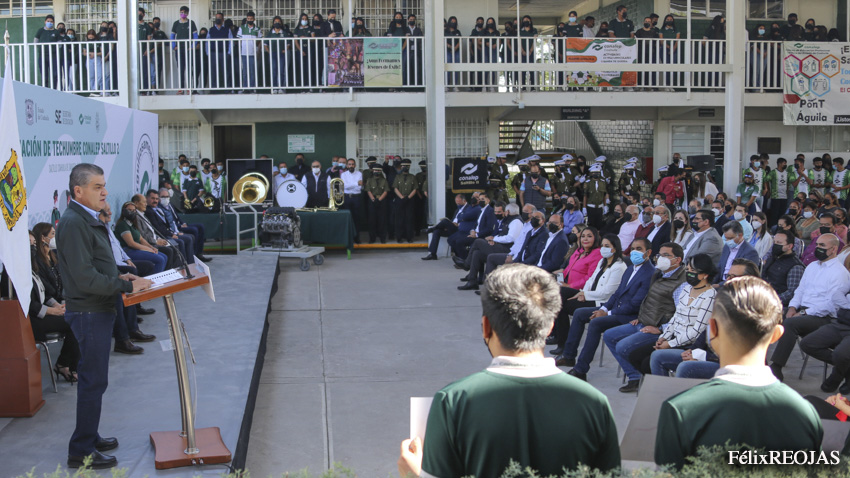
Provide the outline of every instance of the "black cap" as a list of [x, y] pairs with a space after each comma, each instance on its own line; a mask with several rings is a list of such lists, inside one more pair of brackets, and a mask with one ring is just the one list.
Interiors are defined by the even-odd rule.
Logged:
[[426, 161], [424, 160], [420, 160], [418, 164], [421, 168], [422, 167], [426, 166]]
[[335, 9], [329, 9], [327, 13], [328, 15], [335, 14], [337, 13]]
[[372, 170], [375, 171], [383, 171], [383, 168], [380, 166], [382, 165], [374, 164], [371, 167]]
[[367, 163], [375, 163], [377, 162], [377, 158], [374, 156], [369, 156], [366, 160]]
[[409, 166], [411, 164], [411, 160], [406, 158], [401, 160], [401, 164], [404, 166], [405, 165]]

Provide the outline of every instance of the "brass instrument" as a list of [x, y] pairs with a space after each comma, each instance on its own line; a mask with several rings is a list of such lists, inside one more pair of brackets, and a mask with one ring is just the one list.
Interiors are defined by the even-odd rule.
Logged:
[[205, 193], [203, 202], [204, 206], [208, 209], [212, 209], [214, 205], [215, 201], [215, 199], [212, 195], [208, 194], [206, 194]]
[[184, 196], [184, 207], [186, 211], [190, 211], [194, 208], [193, 207], [192, 201]]
[[329, 204], [327, 208], [319, 208], [320, 210], [335, 211], [344, 203], [344, 181], [340, 178], [333, 178], [330, 183], [331, 192], [330, 190]]
[[270, 189], [270, 185], [268, 179], [260, 173], [253, 172], [244, 174], [235, 184], [232, 189], [232, 197], [235, 202], [243, 204], [251, 204], [262, 203], [266, 198]]

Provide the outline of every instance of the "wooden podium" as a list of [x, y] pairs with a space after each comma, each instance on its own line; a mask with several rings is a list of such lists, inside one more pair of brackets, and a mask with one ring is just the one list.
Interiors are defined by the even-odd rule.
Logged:
[[[173, 299], [173, 294], [210, 284], [210, 278], [194, 264], [190, 264], [189, 269], [194, 278], [173, 281], [151, 289], [132, 294], [125, 294], [123, 299], [125, 306], [132, 306], [161, 296], [164, 300], [169, 326], [169, 332], [173, 347], [176, 366], [181, 409], [182, 427], [181, 431], [154, 432], [150, 434], [150, 440], [155, 449], [155, 469], [167, 469], [195, 465], [229, 463], [232, 459], [231, 453], [222, 440], [219, 427], [194, 429], [194, 413], [181, 325]], [[181, 275], [186, 276], [185, 271], [180, 271]]]
[[21, 309], [20, 303], [16, 300], [0, 300], [0, 417], [32, 417], [45, 403], [42, 397], [42, 382], [40, 353], [36, 347], [30, 322]]

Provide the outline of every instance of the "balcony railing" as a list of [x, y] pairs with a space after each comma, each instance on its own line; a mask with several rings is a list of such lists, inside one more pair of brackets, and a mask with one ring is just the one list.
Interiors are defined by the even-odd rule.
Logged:
[[[449, 90], [457, 88], [498, 92], [511, 92], [521, 89], [540, 91], [599, 91], [600, 87], [582, 83], [588, 72], [610, 71], [609, 77], [628, 71], [635, 79], [634, 90], [701, 91], [719, 91], [725, 88], [725, 73], [728, 69], [725, 40], [636, 39], [637, 62], [600, 64], [577, 61], [567, 53], [565, 38], [450, 37], [446, 39], [446, 47], [439, 59], [445, 61], [446, 73], [442, 85]], [[362, 51], [345, 50], [331, 38], [266, 38], [262, 39], [147, 40], [139, 42], [139, 61], [136, 68], [139, 91], [143, 94], [261, 93], [266, 94], [312, 91], [345, 91], [362, 80], [365, 70]], [[83, 42], [11, 45], [13, 78], [41, 86], [82, 94], [108, 96], [117, 94], [117, 42]], [[782, 87], [782, 43], [768, 41], [747, 42], [745, 86], [749, 92], [779, 92]], [[425, 42], [422, 37], [404, 39], [401, 57], [401, 85], [377, 86], [373, 83], [354, 87], [354, 91], [411, 91], [424, 89], [423, 65]]]

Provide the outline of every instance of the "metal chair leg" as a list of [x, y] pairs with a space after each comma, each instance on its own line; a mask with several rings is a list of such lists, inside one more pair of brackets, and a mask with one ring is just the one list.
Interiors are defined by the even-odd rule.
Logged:
[[824, 362], [823, 375], [823, 381], [825, 381], [827, 377], [827, 375], [828, 363]]
[[48, 364], [48, 371], [53, 385], [54, 393], [58, 393], [57, 383], [52, 364], [52, 359], [50, 353], [49, 348], [47, 344], [43, 342], [38, 342], [37, 345], [41, 346], [45, 352]]
[[805, 370], [807, 366], [807, 364], [809, 357], [808, 355], [804, 354], [803, 362], [801, 370], [799, 377], [800, 380], [802, 380], [804, 373]]
[[603, 345], [604, 346], [600, 347], [599, 360], [599, 367], [602, 367], [603, 365], [603, 360], [605, 347], [603, 343]]

